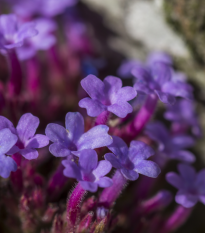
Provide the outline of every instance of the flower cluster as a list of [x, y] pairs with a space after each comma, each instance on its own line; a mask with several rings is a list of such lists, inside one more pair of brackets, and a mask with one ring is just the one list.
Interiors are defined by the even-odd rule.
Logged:
[[[203, 168], [197, 174], [192, 164], [197, 158], [190, 149], [202, 133], [196, 112], [192, 86], [188, 82], [184, 74], [174, 70], [174, 63], [169, 55], [160, 52], [151, 54], [145, 64], [136, 60], [124, 61], [117, 72], [104, 78], [100, 71], [102, 67], [109, 72], [108, 65], [97, 52], [87, 26], [78, 13], [77, 0], [16, 0], [3, 0], [11, 14], [0, 15], [0, 76], [0, 138], [0, 182], [6, 178], [1, 184], [0, 205], [3, 209], [0, 221], [0, 229], [5, 229], [5, 232], [58, 233], [72, 232], [77, 233], [111, 232], [116, 226], [117, 232], [171, 232], [183, 224], [188, 218], [195, 204], [199, 201], [205, 204], [205, 172]], [[179, 190], [175, 196], [176, 208], [170, 213], [166, 209], [173, 199], [170, 191], [164, 189], [161, 181], [165, 180]], [[178, 166], [179, 174], [167, 170], [171, 159], [181, 162]], [[167, 105], [161, 104], [161, 122], [156, 114], [158, 99]], [[133, 79], [134, 84], [129, 86], [126, 81], [118, 77]], [[114, 214], [112, 210], [115, 204], [119, 206]], [[122, 194], [123, 202], [118, 203], [118, 197]], [[154, 196], [150, 197], [154, 190], [159, 190]], [[141, 104], [135, 108], [136, 102]], [[69, 196], [65, 204], [66, 195]], [[161, 214], [162, 210], [168, 213]], [[86, 196], [90, 192], [94, 194]], [[65, 117], [65, 128], [63, 122]]]

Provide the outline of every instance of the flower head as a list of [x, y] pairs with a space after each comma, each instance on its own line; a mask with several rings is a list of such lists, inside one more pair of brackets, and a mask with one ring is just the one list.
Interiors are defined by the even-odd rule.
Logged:
[[13, 172], [17, 170], [17, 165], [16, 163], [11, 157], [7, 156], [6, 155], [11, 148], [15, 145], [18, 139], [18, 137], [14, 134], [7, 128], [0, 130], [0, 176], [4, 178], [10, 177], [9, 176], [11, 171], [13, 171]]
[[76, 4], [78, 0], [62, 0], [58, 1], [54, 0], [34, 0], [36, 1], [30, 0], [20, 0], [16, 1], [17, 0], [13, 1], [13, 9], [16, 14], [22, 17], [28, 18], [26, 17], [31, 17], [37, 14], [49, 17], [52, 17], [59, 14], [63, 13], [66, 7], [68, 7], [72, 6]]
[[98, 156], [96, 152], [94, 150], [90, 149], [85, 149], [80, 152], [80, 157], [78, 162], [78, 166], [75, 162], [71, 162], [70, 160], [63, 160], [63, 165], [65, 166], [64, 175], [68, 177], [74, 178], [78, 180], [83, 189], [93, 192], [97, 191], [98, 186], [104, 188], [109, 187], [113, 184], [112, 179], [105, 177], [104, 176], [109, 173], [112, 167], [112, 165], [107, 161], [103, 160], [98, 162]]
[[145, 159], [147, 159], [154, 154], [154, 150], [150, 147], [144, 143], [140, 141], [132, 141], [129, 150], [126, 144], [121, 138], [114, 136], [113, 137], [113, 143], [109, 146], [107, 147], [115, 154], [109, 153], [105, 154], [105, 159], [111, 163], [114, 168], [119, 169], [125, 178], [131, 180], [136, 180], [139, 176], [138, 172], [139, 173], [149, 177], [155, 178], [159, 175], [160, 171], [160, 169], [158, 165], [152, 161], [148, 161]]
[[192, 131], [193, 134], [197, 136], [200, 136], [201, 132], [198, 121], [193, 102], [183, 99], [178, 101], [172, 106], [168, 106], [168, 108], [164, 115], [165, 118], [175, 123], [179, 123], [177, 124], [181, 127], [188, 128], [190, 127]]
[[102, 81], [93, 75], [89, 75], [80, 82], [83, 88], [88, 94], [91, 98], [87, 97], [79, 101], [79, 106], [87, 109], [88, 116], [94, 117], [98, 116], [104, 111], [108, 111], [113, 113], [119, 117], [124, 118], [129, 113], [133, 111], [132, 107], [127, 101], [131, 100], [136, 97], [136, 91], [131, 87], [122, 87], [122, 82], [119, 78], [112, 76], [108, 76]]
[[33, 37], [26, 39], [24, 45], [18, 48], [17, 49], [17, 54], [19, 59], [22, 60], [28, 59], [33, 57], [37, 52], [39, 50], [47, 50], [53, 46], [56, 42], [56, 38], [55, 37], [52, 33], [56, 30], [56, 23], [50, 19], [42, 18], [40, 18], [33, 21], [35, 23], [35, 27], [38, 31], [38, 35], [37, 35], [34, 37]]
[[35, 28], [35, 24], [32, 22], [21, 24], [20, 24], [15, 15], [11, 14], [7, 14], [9, 15], [1, 15], [0, 18], [0, 48], [3, 49], [10, 49], [22, 46], [24, 42], [25, 39], [35, 36], [38, 32]]
[[138, 92], [146, 94], [156, 94], [163, 103], [172, 104], [176, 101], [175, 97], [182, 97], [188, 99], [194, 99], [192, 94], [193, 90], [191, 86], [185, 82], [175, 78], [174, 71], [173, 73], [172, 67], [168, 59], [167, 59], [161, 57], [155, 56], [148, 62], [148, 66], [139, 64], [134, 67], [131, 73], [137, 80], [134, 87]]
[[38, 157], [38, 152], [35, 148], [41, 148], [46, 146], [49, 144], [49, 140], [45, 135], [37, 134], [35, 135], [36, 130], [39, 124], [39, 118], [38, 118], [34, 116], [30, 113], [26, 113], [21, 117], [16, 128], [13, 125], [8, 119], [2, 116], [0, 116], [0, 130], [8, 128], [11, 132], [17, 136], [18, 140], [16, 144], [9, 150], [7, 154], [9, 155], [13, 155], [13, 154], [18, 152], [19, 153], [24, 157], [29, 160], [34, 159]]
[[81, 114], [77, 112], [70, 112], [66, 114], [65, 122], [66, 128], [60, 125], [56, 124], [49, 124], [46, 128], [46, 134], [53, 143], [49, 148], [50, 152], [57, 157], [65, 157], [70, 155], [70, 153], [75, 154], [73, 155], [79, 156], [81, 150], [88, 149], [93, 149], [101, 147], [110, 145], [113, 140], [111, 136], [107, 133], [109, 129], [106, 125], [99, 125], [94, 127], [85, 133], [84, 132], [84, 120]]
[[166, 176], [166, 180], [172, 185], [179, 190], [176, 195], [175, 197], [175, 201], [180, 204], [187, 208], [193, 207], [197, 202], [197, 201], [201, 201], [204, 205], [205, 203], [205, 169], [201, 170], [197, 174], [195, 170], [192, 166], [185, 164], [179, 164], [178, 167], [179, 175], [174, 172], [168, 172]]
[[166, 157], [170, 159], [175, 159], [187, 162], [194, 162], [195, 160], [195, 156], [190, 152], [184, 149], [192, 146], [195, 142], [193, 138], [189, 136], [184, 134], [182, 135], [172, 136], [167, 129], [163, 123], [159, 122], [155, 122], [157, 123], [151, 123], [146, 126], [146, 130], [145, 131], [148, 136], [159, 144], [158, 153], [162, 154]]

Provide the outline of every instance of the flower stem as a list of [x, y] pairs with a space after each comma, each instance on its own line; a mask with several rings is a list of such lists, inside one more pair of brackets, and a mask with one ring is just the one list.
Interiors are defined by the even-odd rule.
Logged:
[[13, 49], [10, 50], [9, 49], [7, 53], [9, 62], [10, 70], [11, 70], [10, 77], [8, 85], [8, 91], [11, 97], [12, 96], [16, 96], [20, 94], [22, 86], [22, 80], [23, 78], [21, 66], [16, 54], [15, 50]]
[[177, 229], [185, 223], [189, 217], [193, 209], [194, 208], [186, 208], [180, 205], [175, 209], [175, 210], [171, 216], [166, 220], [163, 226], [159, 232], [162, 233], [167, 233], [175, 231]]
[[105, 111], [103, 112], [97, 117], [95, 122], [95, 126], [98, 125], [106, 125], [108, 120], [109, 120], [110, 114], [110, 112], [109, 111]]
[[121, 193], [121, 192], [125, 186], [127, 182], [126, 178], [124, 177], [120, 171], [121, 170], [116, 170], [116, 171], [112, 179], [113, 181], [113, 185], [111, 187], [107, 188], [105, 188], [101, 194], [99, 199], [99, 203], [107, 208], [111, 207], [112, 205], [119, 196]]
[[87, 192], [87, 191], [84, 190], [80, 184], [79, 182], [71, 194], [68, 200], [67, 205], [67, 220], [69, 231], [72, 232], [75, 228], [78, 221], [78, 220], [80, 213], [82, 199], [83, 199]]

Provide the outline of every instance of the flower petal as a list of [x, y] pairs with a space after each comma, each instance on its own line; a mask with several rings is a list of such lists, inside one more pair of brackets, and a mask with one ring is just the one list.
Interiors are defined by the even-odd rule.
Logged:
[[139, 141], [132, 141], [130, 144], [129, 152], [128, 156], [132, 162], [133, 163], [135, 164], [137, 161], [142, 160], [148, 159], [149, 157], [155, 154], [155, 151], [149, 146], [143, 142]]
[[181, 189], [183, 186], [183, 180], [179, 175], [174, 172], [170, 172], [166, 174], [166, 178], [167, 182], [171, 184], [173, 186], [178, 189]]
[[52, 124], [48, 124], [45, 130], [46, 135], [51, 141], [56, 143], [60, 143], [66, 147], [70, 146], [72, 144], [69, 138], [68, 139], [68, 135], [69, 131], [68, 133], [65, 128], [62, 126], [57, 124], [51, 123]]
[[63, 145], [60, 143], [54, 143], [50, 145], [49, 148], [50, 153], [57, 157], [65, 157], [69, 155], [70, 155], [71, 151]]
[[180, 174], [183, 179], [184, 180], [188, 183], [191, 184], [195, 182], [196, 174], [196, 173], [195, 169], [191, 166], [187, 164], [178, 164], [178, 170]]
[[113, 135], [113, 140], [112, 144], [109, 145], [108, 148], [110, 150], [115, 154], [118, 159], [119, 159], [120, 163], [122, 163], [126, 161], [128, 157], [128, 148], [126, 144], [120, 137], [114, 136]]
[[103, 161], [99, 161], [97, 166], [93, 172], [93, 173], [95, 176], [95, 177], [99, 178], [104, 176], [110, 172], [112, 168], [112, 166], [110, 162], [105, 160], [101, 160]]
[[120, 78], [113, 76], [107, 76], [103, 81], [103, 82], [105, 86], [105, 91], [106, 95], [108, 95], [110, 100], [112, 100], [116, 95], [122, 86], [122, 82]]
[[191, 163], [195, 162], [196, 158], [195, 158], [194, 154], [189, 151], [183, 150], [179, 150], [181, 151], [177, 151], [172, 153], [167, 156], [172, 159], [176, 159], [181, 161], [184, 162]]
[[85, 181], [81, 181], [79, 182], [83, 189], [91, 192], [96, 192], [98, 187], [97, 183], [94, 183]]
[[117, 116], [121, 118], [123, 118], [127, 116], [127, 114], [132, 112], [133, 110], [132, 106], [129, 103], [125, 102], [119, 102], [114, 104], [113, 104], [107, 107], [107, 110], [113, 113]]
[[110, 145], [111, 144], [113, 140], [111, 136], [107, 133], [109, 129], [110, 128], [104, 125], [99, 125], [94, 127], [85, 133], [81, 136], [77, 143], [78, 150], [89, 149], [93, 149], [101, 147]]
[[10, 129], [10, 130], [13, 134], [17, 134], [15, 127], [14, 127], [12, 122], [6, 118], [2, 116], [0, 116], [0, 130], [6, 128]]
[[30, 148], [32, 149], [23, 149], [18, 152], [25, 158], [29, 160], [36, 159], [38, 156], [39, 155], [37, 150]]
[[85, 149], [87, 150], [83, 150], [80, 152], [79, 165], [84, 172], [89, 173], [97, 167], [98, 160], [98, 156], [95, 150], [89, 149]]
[[102, 101], [104, 100], [104, 84], [100, 79], [93, 75], [89, 75], [81, 81], [81, 84], [83, 88], [88, 94], [92, 99]]
[[113, 153], [108, 153], [104, 155], [105, 159], [111, 163], [113, 167], [117, 169], [121, 169], [122, 167], [122, 166], [120, 162], [117, 158]]
[[194, 137], [193, 139], [191, 136], [183, 135], [178, 135], [180, 136], [176, 136], [172, 138], [172, 143], [178, 147], [178, 148], [182, 149], [190, 147], [192, 147], [195, 143]]
[[6, 154], [16, 143], [18, 139], [18, 138], [15, 134], [11, 133], [10, 129], [6, 128], [1, 130], [0, 131], [0, 154]]
[[86, 108], [87, 112], [88, 115], [92, 117], [97, 117], [101, 113], [106, 110], [106, 106], [105, 106], [102, 104], [97, 100], [93, 100], [88, 97], [87, 98], [81, 99], [79, 102], [79, 106], [82, 108]]
[[68, 136], [71, 141], [73, 142], [77, 142], [77, 141], [84, 132], [84, 120], [82, 116], [79, 112], [70, 112], [66, 114], [65, 121], [66, 128], [68, 132]]
[[173, 105], [175, 103], [176, 99], [174, 96], [174, 95], [167, 93], [157, 90], [155, 90], [155, 91], [159, 98], [163, 103]]
[[19, 121], [17, 127], [16, 127], [19, 139], [24, 143], [32, 137], [33, 137], [36, 131], [36, 130], [39, 125], [39, 118], [34, 116], [31, 113], [27, 113], [23, 115], [22, 116]]
[[63, 170], [63, 174], [67, 177], [77, 179], [78, 181], [82, 180], [81, 174], [79, 166], [76, 166], [78, 165], [74, 163], [76, 162], [69, 162], [71, 163], [67, 163], [65, 169]]
[[126, 179], [131, 180], [133, 181], [138, 179], [139, 175], [136, 171], [125, 169], [121, 169], [121, 172]]
[[26, 142], [26, 148], [41, 148], [47, 146], [49, 143], [49, 138], [47, 136], [39, 134], [36, 134], [36, 135]]
[[198, 196], [196, 195], [194, 195], [186, 191], [180, 190], [179, 190], [176, 195], [175, 197], [175, 201], [179, 204], [180, 204], [185, 207], [187, 208], [191, 208], [192, 207], [196, 204], [198, 200]]
[[159, 175], [161, 171], [158, 165], [152, 161], [141, 160], [137, 165], [136, 164], [134, 170], [138, 173], [142, 174], [149, 177], [155, 178]]
[[10, 176], [10, 172], [13, 171], [14, 173], [17, 169], [17, 165], [16, 163], [11, 157], [3, 155], [2, 153], [0, 156], [0, 176], [4, 178], [8, 178]]
[[113, 185], [113, 182], [111, 178], [107, 177], [103, 177], [99, 179], [100, 180], [94, 183], [97, 183], [99, 187], [104, 188], [105, 188], [109, 187]]

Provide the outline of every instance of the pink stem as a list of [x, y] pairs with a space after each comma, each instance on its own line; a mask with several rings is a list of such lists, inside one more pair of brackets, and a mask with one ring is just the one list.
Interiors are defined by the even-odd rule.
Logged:
[[124, 177], [120, 171], [121, 170], [116, 170], [116, 171], [113, 177], [112, 176], [113, 184], [111, 187], [107, 188], [105, 188], [101, 194], [99, 199], [99, 203], [107, 208], [111, 207], [112, 205], [121, 193], [121, 192], [125, 186], [127, 182], [126, 178]]
[[106, 125], [108, 120], [109, 120], [110, 112], [106, 111], [103, 112], [96, 118], [95, 125]]

